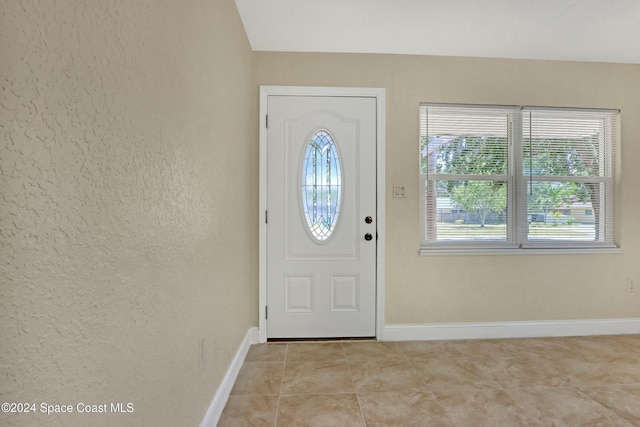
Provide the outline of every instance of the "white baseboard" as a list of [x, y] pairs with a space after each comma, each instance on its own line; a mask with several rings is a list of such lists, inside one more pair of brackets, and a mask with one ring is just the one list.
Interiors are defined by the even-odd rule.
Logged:
[[251, 345], [259, 343], [259, 332], [257, 327], [251, 327], [247, 332], [231, 363], [231, 364], [215, 394], [213, 399], [199, 427], [216, 427], [244, 361]]
[[600, 319], [544, 321], [494, 322], [470, 323], [416, 324], [388, 324], [384, 326], [383, 341], [413, 341], [506, 338], [556, 337], [569, 336], [640, 334], [640, 318], [625, 318], [621, 319]]

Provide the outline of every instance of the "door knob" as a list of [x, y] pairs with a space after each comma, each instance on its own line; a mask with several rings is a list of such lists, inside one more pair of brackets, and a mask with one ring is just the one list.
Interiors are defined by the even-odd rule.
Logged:
[[373, 237], [371, 233], [367, 233], [364, 235], [364, 239], [368, 241], [372, 240]]

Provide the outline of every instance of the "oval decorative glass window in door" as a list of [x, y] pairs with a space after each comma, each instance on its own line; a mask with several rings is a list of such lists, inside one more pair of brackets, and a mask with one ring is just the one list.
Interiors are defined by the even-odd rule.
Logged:
[[310, 234], [318, 241], [324, 241], [331, 235], [337, 223], [340, 213], [342, 197], [342, 173], [338, 151], [334, 141], [330, 134], [324, 130], [319, 130], [310, 139], [303, 159], [302, 170], [302, 201], [304, 214]]

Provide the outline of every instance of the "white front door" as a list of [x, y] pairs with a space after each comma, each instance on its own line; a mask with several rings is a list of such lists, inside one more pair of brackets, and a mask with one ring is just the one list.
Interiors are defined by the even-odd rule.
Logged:
[[267, 338], [374, 337], [376, 331], [376, 97], [284, 96], [270, 95], [267, 100], [267, 171], [266, 220]]

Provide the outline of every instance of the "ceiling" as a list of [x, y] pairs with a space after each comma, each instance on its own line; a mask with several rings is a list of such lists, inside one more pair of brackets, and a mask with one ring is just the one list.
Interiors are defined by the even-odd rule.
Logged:
[[640, 64], [640, 0], [235, 0], [253, 51], [381, 53], [585, 61]]

